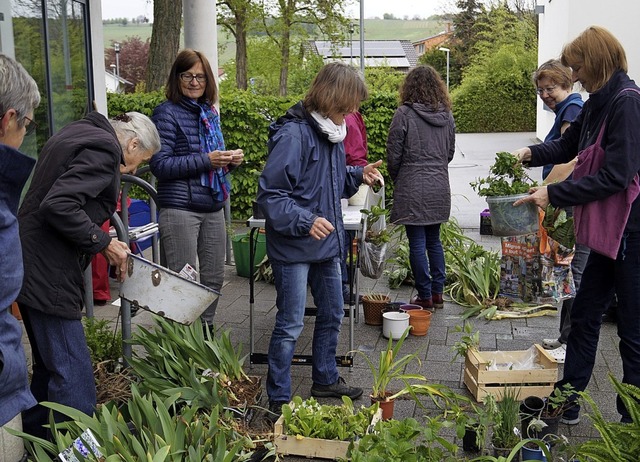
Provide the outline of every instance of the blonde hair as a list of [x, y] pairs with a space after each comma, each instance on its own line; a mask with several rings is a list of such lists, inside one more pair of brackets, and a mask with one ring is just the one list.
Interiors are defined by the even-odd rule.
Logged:
[[588, 90], [593, 92], [603, 87], [617, 70], [621, 70], [627, 73], [628, 69], [626, 55], [621, 43], [605, 28], [598, 26], [590, 26], [571, 42], [564, 46], [561, 55], [561, 62], [566, 66], [573, 67], [580, 66], [586, 79], [593, 87]]
[[568, 90], [572, 89], [573, 85], [571, 73], [571, 69], [567, 66], [563, 65], [558, 59], [551, 59], [542, 64], [532, 75], [532, 80], [535, 86], [537, 87], [539, 81], [544, 78], [547, 78], [559, 86], [563, 89]]
[[310, 112], [315, 111], [326, 117], [333, 113], [351, 113], [358, 109], [362, 100], [368, 99], [368, 92], [360, 72], [356, 68], [340, 62], [332, 62], [324, 66], [316, 76], [303, 102], [305, 109]]

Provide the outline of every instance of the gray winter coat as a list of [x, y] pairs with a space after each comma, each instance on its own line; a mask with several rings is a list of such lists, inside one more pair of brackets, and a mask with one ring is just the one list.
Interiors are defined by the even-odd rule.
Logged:
[[455, 150], [455, 124], [452, 113], [443, 107], [436, 109], [418, 103], [402, 105], [396, 110], [390, 128], [387, 143], [387, 164], [389, 173], [394, 183], [393, 204], [391, 214], [391, 221], [398, 224], [425, 225], [446, 222], [450, 216], [451, 198], [448, 169], [448, 164], [453, 158]]

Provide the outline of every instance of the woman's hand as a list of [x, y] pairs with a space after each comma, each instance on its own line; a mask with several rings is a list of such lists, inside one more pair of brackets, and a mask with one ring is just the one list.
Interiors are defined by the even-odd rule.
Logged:
[[209, 153], [208, 154], [209, 159], [213, 168], [221, 168], [227, 166], [233, 159], [233, 153], [236, 151], [222, 151], [216, 150]]
[[382, 164], [382, 160], [378, 160], [376, 163], [369, 164], [364, 167], [363, 174], [363, 182], [368, 185], [371, 185], [378, 181], [384, 186], [384, 179], [381, 173], [376, 169]]
[[110, 266], [114, 266], [116, 269], [116, 274], [118, 282], [123, 282], [127, 274], [127, 263], [130, 250], [128, 246], [123, 242], [116, 239], [112, 239], [107, 247], [101, 251], [102, 255], [108, 260]]
[[240, 165], [243, 161], [244, 157], [244, 154], [242, 149], [231, 150], [230, 152], [232, 156], [231, 165], [235, 166], [236, 167]]
[[531, 161], [531, 152], [530, 148], [526, 147], [524, 147], [512, 152], [512, 155], [516, 156], [519, 162], [521, 163], [525, 163]]
[[540, 187], [534, 187], [530, 188], [529, 192], [529, 196], [518, 200], [513, 203], [514, 206], [518, 206], [525, 203], [532, 202], [544, 210], [550, 204], [547, 188], [547, 186], [542, 186]]

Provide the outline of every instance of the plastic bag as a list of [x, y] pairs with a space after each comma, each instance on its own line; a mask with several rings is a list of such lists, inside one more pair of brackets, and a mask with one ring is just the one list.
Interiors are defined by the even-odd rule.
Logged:
[[533, 346], [518, 356], [515, 352], [509, 351], [504, 352], [500, 351], [492, 352], [490, 364], [486, 369], [490, 371], [511, 370], [526, 370], [543, 369], [543, 366], [539, 363], [538, 356], [538, 352], [537, 347]]
[[[371, 241], [372, 236], [378, 235], [386, 230], [386, 215], [377, 215], [377, 219], [374, 218], [372, 223], [370, 217], [366, 217], [364, 222], [362, 235], [363, 235], [361, 248], [359, 256], [361, 260], [360, 269], [362, 275], [369, 278], [375, 279], [379, 279], [383, 273], [386, 254], [387, 243], [377, 243]], [[365, 201], [364, 209], [370, 210], [375, 206], [385, 209], [385, 201], [384, 184], [377, 193], [372, 187], [369, 187]]]

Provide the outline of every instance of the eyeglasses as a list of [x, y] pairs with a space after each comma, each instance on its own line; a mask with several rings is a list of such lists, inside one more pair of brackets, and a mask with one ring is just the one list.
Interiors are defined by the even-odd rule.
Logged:
[[33, 133], [37, 129], [38, 125], [35, 121], [25, 116], [23, 119], [29, 122], [27, 126], [26, 124], [26, 129], [25, 136], [28, 136]]
[[207, 81], [207, 76], [203, 74], [198, 74], [183, 73], [179, 74], [179, 76], [182, 81], [186, 83], [190, 83], [191, 82], [195, 79], [198, 83], [203, 83]]
[[551, 95], [555, 90], [557, 86], [551, 86], [553, 87], [542, 88], [538, 88], [536, 89], [536, 93], [539, 95], [541, 95], [546, 92], [549, 95]]

